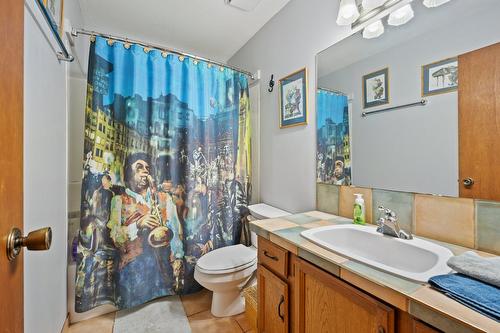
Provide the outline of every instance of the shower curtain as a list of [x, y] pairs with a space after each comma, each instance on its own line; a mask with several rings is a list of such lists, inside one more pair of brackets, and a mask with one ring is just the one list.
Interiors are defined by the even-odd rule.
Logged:
[[76, 250], [77, 266], [75, 308], [79, 313], [110, 302], [121, 309], [135, 306], [161, 296], [194, 292], [201, 288], [192, 277], [197, 258], [214, 249], [239, 243], [241, 228], [241, 216], [245, 213], [250, 191], [250, 128], [248, 83], [245, 75], [226, 68], [157, 50], [92, 36], [91, 40], [86, 102], [80, 231]]
[[316, 158], [317, 178], [317, 182], [330, 184], [343, 185], [351, 185], [351, 151], [349, 107], [348, 99], [346, 95], [326, 89], [318, 88], [317, 93], [317, 153]]

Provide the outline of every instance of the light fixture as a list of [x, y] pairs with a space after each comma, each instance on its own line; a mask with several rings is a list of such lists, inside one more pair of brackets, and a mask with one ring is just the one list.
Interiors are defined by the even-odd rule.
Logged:
[[357, 20], [359, 18], [360, 14], [357, 6], [355, 0], [341, 0], [340, 5], [338, 16], [336, 22], [337, 24], [342, 26], [351, 24]]
[[414, 12], [410, 4], [408, 4], [396, 10], [390, 14], [388, 20], [388, 24], [392, 26], [399, 26], [404, 24], [410, 21], [414, 16]]
[[442, 5], [450, 1], [451, 0], [424, 0], [423, 3], [426, 7], [431, 8], [437, 7]]
[[363, 10], [368, 11], [369, 11], [378, 7], [382, 6], [388, 0], [363, 0], [362, 3]]
[[383, 34], [385, 29], [383, 24], [381, 20], [378, 20], [365, 27], [363, 31], [363, 36], [365, 39], [369, 39], [376, 38]]

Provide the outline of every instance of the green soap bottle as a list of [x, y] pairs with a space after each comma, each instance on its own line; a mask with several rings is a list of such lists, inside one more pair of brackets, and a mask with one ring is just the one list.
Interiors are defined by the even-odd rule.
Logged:
[[353, 195], [357, 196], [354, 203], [353, 222], [355, 224], [365, 225], [365, 203], [363, 197], [363, 195], [357, 193]]

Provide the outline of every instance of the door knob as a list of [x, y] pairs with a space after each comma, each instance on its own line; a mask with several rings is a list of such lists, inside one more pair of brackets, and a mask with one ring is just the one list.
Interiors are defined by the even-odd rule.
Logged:
[[23, 237], [20, 229], [16, 228], [12, 228], [7, 238], [6, 253], [9, 260], [10, 261], [14, 260], [20, 253], [23, 247], [25, 247], [29, 250], [38, 251], [47, 250], [50, 248], [52, 239], [52, 232], [50, 227], [46, 227], [30, 232], [27, 236]]
[[470, 187], [474, 184], [474, 180], [472, 178], [468, 177], [463, 179], [463, 183], [464, 187], [470, 188], [468, 187]]

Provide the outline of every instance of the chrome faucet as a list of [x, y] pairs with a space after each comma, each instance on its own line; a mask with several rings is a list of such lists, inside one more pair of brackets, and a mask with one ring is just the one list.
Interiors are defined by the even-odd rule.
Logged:
[[398, 222], [398, 218], [395, 212], [380, 205], [378, 208], [379, 211], [384, 212], [384, 216], [379, 218], [377, 221], [378, 229], [377, 227], [377, 232], [390, 236], [402, 239], [412, 239], [413, 237], [411, 233], [408, 233], [401, 229]]

